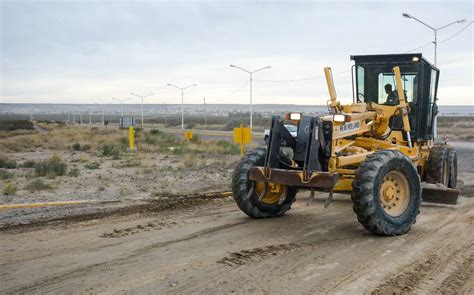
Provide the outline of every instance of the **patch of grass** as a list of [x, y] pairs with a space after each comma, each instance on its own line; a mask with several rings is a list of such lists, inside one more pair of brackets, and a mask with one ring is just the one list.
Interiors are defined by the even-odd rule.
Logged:
[[13, 160], [9, 160], [4, 158], [0, 158], [0, 168], [13, 169], [17, 168], [17, 162]]
[[17, 192], [17, 188], [11, 182], [7, 181], [4, 185], [2, 193], [5, 195], [13, 195]]
[[68, 176], [73, 177], [78, 177], [80, 174], [80, 170], [77, 168], [73, 168], [69, 170], [68, 175]]
[[222, 149], [222, 153], [225, 154], [239, 154], [240, 152], [240, 148], [239, 146], [229, 142], [225, 140], [220, 140], [216, 142], [216, 145]]
[[43, 182], [43, 180], [39, 178], [36, 178], [28, 184], [25, 188], [31, 192], [35, 192], [38, 191], [51, 189], [51, 186]]
[[121, 152], [119, 148], [115, 145], [114, 144], [106, 143], [101, 148], [101, 150], [102, 156], [109, 157], [109, 156], [114, 157], [119, 157]]
[[163, 132], [158, 129], [153, 129], [149, 131], [150, 136], [151, 135], [155, 135], [154, 136], [163, 134]]
[[200, 136], [198, 135], [193, 135], [193, 136], [190, 140], [191, 143], [195, 143], [198, 144], [202, 143], [202, 140]]
[[100, 169], [100, 163], [96, 162], [91, 162], [93, 163], [89, 163], [84, 166], [87, 169], [91, 170]]
[[81, 150], [81, 146], [80, 143], [75, 143], [72, 145], [72, 149], [76, 151], [80, 151]]
[[66, 174], [67, 170], [67, 165], [60, 160], [62, 159], [58, 156], [56, 155], [46, 160], [45, 160], [35, 163], [35, 176], [39, 177], [42, 176], [46, 176], [49, 178], [54, 178], [57, 176], [61, 176]]
[[198, 160], [195, 155], [188, 154], [184, 156], [184, 160], [183, 163], [186, 168], [192, 168], [197, 166], [199, 161]]
[[34, 160], [26, 160], [28, 161], [23, 162], [22, 167], [25, 168], [34, 168], [36, 163]]
[[0, 130], [5, 130], [10, 131], [22, 129], [27, 130], [33, 130], [34, 128], [33, 124], [31, 121], [27, 120], [17, 120], [11, 119], [13, 120], [1, 120], [0, 123]]
[[91, 145], [89, 144], [85, 144], [81, 146], [81, 150], [83, 151], [87, 151], [91, 150]]
[[11, 173], [5, 170], [1, 169], [0, 172], [0, 179], [4, 180], [13, 178], [14, 175]]

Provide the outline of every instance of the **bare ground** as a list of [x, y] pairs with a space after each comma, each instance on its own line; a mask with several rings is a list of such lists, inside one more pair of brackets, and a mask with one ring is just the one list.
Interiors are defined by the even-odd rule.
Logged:
[[124, 215], [114, 214], [80, 221], [68, 220], [36, 226], [4, 228], [0, 233], [0, 250], [3, 254], [0, 266], [0, 293], [212, 293], [288, 293], [317, 294], [321, 293], [428, 294], [472, 294], [474, 290], [474, 238], [472, 231], [474, 218], [473, 167], [474, 162], [472, 148], [459, 148], [460, 176], [463, 195], [456, 206], [447, 206], [423, 204], [417, 223], [407, 235], [393, 237], [376, 237], [366, 232], [356, 220], [348, 196], [336, 195], [335, 200], [327, 210], [322, 208], [324, 195], [318, 195], [317, 201], [306, 207], [307, 194], [299, 194], [293, 209], [285, 217], [265, 220], [252, 220], [237, 209], [230, 197], [210, 199], [153, 210], [137, 210]]

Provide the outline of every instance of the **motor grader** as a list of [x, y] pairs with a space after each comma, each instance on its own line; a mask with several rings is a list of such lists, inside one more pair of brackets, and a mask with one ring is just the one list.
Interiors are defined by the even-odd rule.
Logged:
[[[390, 55], [364, 55], [350, 56], [354, 63], [351, 70], [352, 74], [353, 104], [343, 105], [338, 101], [330, 68], [324, 69], [329, 94], [328, 107], [329, 113], [321, 117], [309, 116], [299, 113], [288, 113], [283, 118], [277, 115], [273, 116], [267, 146], [250, 151], [241, 160], [234, 170], [232, 182], [233, 196], [239, 208], [251, 218], [265, 218], [281, 216], [289, 210], [299, 190], [310, 190], [309, 200], [313, 200], [315, 191], [328, 192], [325, 208], [332, 199], [333, 193], [346, 193], [351, 195], [353, 209], [364, 228], [376, 235], [398, 235], [407, 233], [415, 222], [422, 201], [449, 204], [455, 204], [459, 193], [456, 189], [457, 169], [457, 158], [455, 149], [447, 144], [434, 144], [434, 127], [437, 110], [437, 93], [439, 70], [419, 54], [394, 54]], [[298, 127], [296, 139], [283, 125], [290, 121]]]

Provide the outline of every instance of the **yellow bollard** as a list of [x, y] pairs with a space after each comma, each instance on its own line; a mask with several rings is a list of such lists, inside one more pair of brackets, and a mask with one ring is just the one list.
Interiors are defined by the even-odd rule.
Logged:
[[131, 151], [135, 150], [135, 131], [133, 126], [130, 126], [129, 129], [129, 147]]
[[244, 142], [243, 144], [244, 138], [244, 131], [243, 124], [240, 124], [241, 135], [240, 146], [240, 156], [243, 156], [244, 152]]

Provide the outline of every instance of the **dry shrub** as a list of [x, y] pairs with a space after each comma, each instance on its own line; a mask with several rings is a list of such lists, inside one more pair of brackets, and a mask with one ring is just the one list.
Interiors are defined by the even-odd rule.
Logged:
[[36, 178], [30, 182], [25, 188], [31, 192], [34, 192], [43, 190], [47, 190], [51, 189], [51, 186], [45, 183], [40, 178]]
[[50, 131], [31, 134], [23, 134], [4, 138], [0, 143], [0, 151], [10, 151], [15, 152], [30, 151], [34, 151], [39, 148], [58, 150], [66, 150], [71, 147], [71, 143], [80, 143], [81, 150], [88, 150], [90, 149], [98, 151], [103, 144], [108, 143], [114, 143], [118, 145], [122, 145], [121, 140], [127, 134], [126, 131], [118, 129], [100, 129], [81, 126], [68, 126], [66, 127], [53, 127]]
[[38, 177], [42, 176], [46, 176], [50, 178], [54, 178], [57, 176], [61, 176], [66, 174], [67, 170], [67, 166], [66, 164], [62, 162], [61, 158], [59, 156], [55, 155], [47, 160], [40, 161], [35, 163], [35, 175]]
[[4, 184], [4, 185], [2, 193], [5, 195], [14, 195], [17, 191], [17, 189], [15, 185], [8, 181]]

